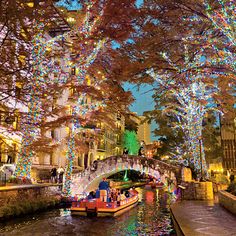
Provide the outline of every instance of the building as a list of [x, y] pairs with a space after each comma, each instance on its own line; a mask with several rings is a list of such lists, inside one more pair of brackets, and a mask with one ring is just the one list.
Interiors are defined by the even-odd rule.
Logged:
[[137, 132], [138, 138], [140, 142], [143, 141], [144, 141], [145, 144], [150, 144], [151, 142], [151, 130], [150, 125], [147, 121], [143, 123], [143, 122], [145, 119], [145, 117], [143, 116], [139, 116], [138, 130]]
[[223, 166], [224, 170], [229, 170], [231, 169], [236, 170], [236, 117], [234, 120], [228, 121], [221, 119], [221, 143], [223, 150]]
[[112, 128], [110, 125], [103, 123], [98, 124], [97, 127], [100, 129], [98, 139], [97, 151], [96, 155], [96, 159], [101, 160], [113, 155], [120, 155], [123, 153], [122, 140], [122, 136], [124, 132], [125, 128], [125, 121], [124, 116], [121, 115], [119, 111], [115, 114], [110, 114], [111, 117], [115, 124], [115, 127]]
[[153, 141], [152, 143], [148, 144], [145, 145], [145, 156], [150, 157], [148, 158], [153, 158], [157, 153], [157, 151], [160, 147], [161, 149], [161, 142], [159, 141]]
[[[103, 123], [87, 125], [81, 124], [74, 128], [71, 121], [60, 122], [63, 118], [72, 117], [74, 107], [80, 97], [82, 102], [85, 106], [95, 102], [89, 97], [84, 95], [78, 94], [73, 90], [73, 86], [68, 85], [61, 94], [46, 99], [45, 104], [47, 104], [49, 113], [54, 113], [49, 117], [44, 117], [46, 123], [55, 123], [50, 127], [41, 127], [36, 130], [40, 129], [39, 134], [34, 141], [45, 142], [42, 146], [41, 150], [34, 150], [32, 160], [31, 177], [37, 179], [46, 179], [50, 177], [50, 170], [54, 167], [65, 167], [67, 163], [68, 139], [73, 131], [75, 135], [75, 139], [80, 140], [80, 144], [76, 146], [74, 151], [75, 155], [74, 160], [74, 171], [85, 169], [92, 164], [94, 160], [103, 159], [109, 156], [122, 153], [121, 140], [122, 133], [124, 130], [124, 119], [117, 111], [117, 114], [110, 114], [115, 123], [115, 127]], [[46, 40], [52, 41], [54, 37], [71, 31], [68, 21], [73, 22], [73, 18], [71, 17], [65, 21], [58, 10], [53, 5], [48, 9], [53, 20], [48, 33], [44, 35]], [[18, 137], [14, 134], [15, 141], [11, 140], [13, 132], [9, 135], [10, 139], [1, 143], [1, 162], [7, 162], [10, 155], [12, 157], [11, 162], [16, 163], [17, 159], [16, 154], [20, 149], [21, 136]], [[55, 63], [58, 67], [75, 81], [73, 76], [77, 76], [78, 71], [77, 68], [66, 65], [65, 60], [59, 56], [53, 56]], [[13, 115], [8, 115], [8, 107], [1, 106], [1, 115], [1, 124], [7, 126], [12, 125], [14, 130], [18, 126], [16, 122], [17, 116]], [[57, 43], [57, 50], [63, 49], [66, 58], [77, 56], [76, 52], [72, 51], [70, 47], [63, 47], [64, 40]], [[54, 70], [53, 74], [49, 72], [48, 77], [54, 79], [59, 77], [58, 73]], [[70, 45], [78, 36], [74, 34], [66, 43]], [[35, 1], [35, 3], [28, 2], [32, 7], [36, 4], [43, 4], [43, 1]], [[91, 83], [90, 78], [86, 78], [85, 83]], [[19, 146], [15, 145], [17, 140]], [[48, 47], [48, 51], [52, 50]], [[13, 111], [17, 114], [17, 110]]]
[[9, 164], [15, 163], [17, 159], [19, 151], [21, 146], [22, 134], [19, 130], [20, 122], [20, 118], [19, 113], [22, 112], [27, 112], [27, 107], [15, 100], [14, 102], [11, 98], [7, 98], [9, 99], [4, 99], [4, 106], [2, 103], [0, 106], [0, 165]]

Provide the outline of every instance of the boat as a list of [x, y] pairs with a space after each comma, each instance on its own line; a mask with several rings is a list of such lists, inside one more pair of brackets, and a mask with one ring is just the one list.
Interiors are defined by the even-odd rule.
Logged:
[[156, 183], [151, 183], [151, 188], [154, 189], [158, 188], [159, 189], [164, 187], [164, 183], [160, 182]]
[[117, 201], [113, 202], [103, 202], [99, 199], [89, 199], [91, 200], [86, 199], [82, 199], [79, 201], [72, 201], [71, 211], [71, 215], [92, 216], [99, 216], [97, 217], [104, 216], [110, 216], [115, 217], [120, 215], [132, 208], [136, 206], [138, 203], [138, 192], [135, 190], [131, 190], [130, 193], [130, 197], [127, 198], [118, 202]]
[[156, 182], [158, 183], [152, 182], [150, 182], [145, 185], [145, 189], [154, 189], [158, 188], [159, 189], [164, 187], [164, 184], [161, 182]]

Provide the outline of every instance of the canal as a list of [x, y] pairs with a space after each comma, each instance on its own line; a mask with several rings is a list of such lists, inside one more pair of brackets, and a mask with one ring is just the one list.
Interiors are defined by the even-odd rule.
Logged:
[[101, 218], [93, 217], [71, 216], [69, 210], [65, 209], [57, 209], [32, 215], [10, 220], [4, 223], [0, 223], [0, 236], [8, 236], [12, 235], [17, 236], [39, 236], [43, 235], [48, 236], [60, 235], [61, 236], [65, 235], [92, 236], [123, 236], [148, 235], [159, 236], [175, 235], [173, 231], [173, 227], [171, 223], [169, 207], [170, 203], [174, 201], [175, 197], [171, 194], [167, 193], [162, 190], [154, 189], [137, 188], [139, 195], [139, 202], [138, 206], [130, 210], [117, 218], [108, 218], [110, 217]]

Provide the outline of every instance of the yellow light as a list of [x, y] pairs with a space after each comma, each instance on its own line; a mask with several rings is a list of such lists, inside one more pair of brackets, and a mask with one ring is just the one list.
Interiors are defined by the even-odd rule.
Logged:
[[23, 55], [21, 55], [18, 57], [20, 62], [23, 64], [25, 64], [25, 58], [27, 58]]
[[70, 132], [70, 128], [68, 127], [66, 127], [66, 133], [69, 134]]
[[26, 4], [28, 5], [28, 6], [32, 8], [33, 6], [34, 8], [34, 2], [30, 2]]
[[46, 51], [50, 52], [52, 49], [51, 47], [46, 47]]
[[69, 17], [68, 16], [67, 21], [71, 23], [74, 22], [75, 22], [75, 18], [71, 17]]
[[15, 120], [13, 123], [13, 128], [16, 129], [17, 127], [17, 122]]
[[22, 82], [16, 82], [16, 87], [21, 88], [22, 88], [23, 84]]
[[26, 37], [26, 35], [24, 30], [22, 28], [21, 30], [21, 34], [25, 39]]
[[91, 85], [91, 80], [89, 78], [87, 81], [87, 85]]

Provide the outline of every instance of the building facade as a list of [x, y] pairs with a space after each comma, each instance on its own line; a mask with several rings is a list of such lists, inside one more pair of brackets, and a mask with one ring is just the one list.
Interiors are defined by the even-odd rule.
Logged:
[[150, 125], [147, 121], [143, 123], [143, 120], [146, 118], [143, 116], [139, 116], [138, 131], [137, 130], [138, 139], [141, 141], [139, 142], [144, 141], [145, 144], [150, 144], [151, 142], [151, 130]]
[[236, 170], [236, 118], [233, 120], [229, 121], [221, 120], [221, 143], [223, 150], [223, 166], [224, 170]]

